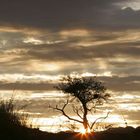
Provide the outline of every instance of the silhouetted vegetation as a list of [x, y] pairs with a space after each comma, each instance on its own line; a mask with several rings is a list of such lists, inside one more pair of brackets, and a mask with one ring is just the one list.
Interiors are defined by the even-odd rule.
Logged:
[[[81, 134], [77, 132], [65, 132], [53, 133], [43, 132], [38, 129], [28, 128], [26, 121], [27, 121], [27, 117], [23, 116], [25, 115], [20, 115], [15, 111], [13, 101], [11, 100], [7, 101], [1, 101], [0, 106], [0, 140], [56, 140], [54, 139], [61, 140], [113, 140], [139, 140], [140, 138], [140, 127], [137, 127], [136, 129], [132, 127], [120, 128], [112, 128], [108, 130], [102, 132], [98, 132], [86, 134]], [[25, 119], [24, 121], [21, 119]]]
[[27, 116], [25, 114], [21, 114], [21, 116], [17, 111], [14, 104], [13, 103], [13, 99], [12, 99], [5, 101], [1, 101], [0, 104], [0, 117], [1, 115], [0, 120], [1, 124], [5, 125], [3, 126], [9, 126], [7, 127], [13, 126], [17, 127], [22, 126], [27, 126]]
[[0, 137], [4, 139], [9, 139], [13, 138], [18, 139], [24, 139], [26, 135], [25, 136], [25, 131], [27, 127], [28, 129], [27, 122], [27, 115], [23, 114], [19, 114], [16, 109], [15, 105], [13, 103], [13, 99], [12, 99], [5, 101], [1, 101], [0, 104]]
[[[63, 93], [71, 95], [74, 98], [67, 101], [63, 106], [61, 109], [60, 106], [56, 105], [55, 107], [51, 106], [50, 107], [58, 111], [59, 111], [66, 117], [70, 120], [80, 123], [81, 123], [86, 131], [91, 130], [92, 130], [94, 125], [96, 122], [97, 121], [91, 122], [90, 123], [87, 117], [88, 113], [94, 111], [95, 113], [96, 106], [101, 105], [103, 105], [104, 101], [108, 101], [107, 100], [110, 96], [109, 94], [105, 92], [106, 90], [106, 89], [102, 82], [98, 81], [96, 77], [80, 77], [70, 76], [66, 76], [61, 80], [60, 84], [56, 87], [57, 89], [62, 91]], [[65, 109], [69, 103], [74, 101], [75, 99], [77, 102], [76, 104], [72, 104], [73, 112], [76, 113], [76, 114], [79, 119], [72, 118], [69, 114], [66, 113]], [[108, 115], [108, 113], [106, 117], [101, 117], [102, 119], [107, 117]], [[77, 104], [78, 102], [78, 106]]]

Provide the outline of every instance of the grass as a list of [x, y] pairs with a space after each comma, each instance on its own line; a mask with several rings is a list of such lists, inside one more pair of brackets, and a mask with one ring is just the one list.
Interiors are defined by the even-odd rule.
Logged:
[[19, 139], [23, 140], [27, 138], [24, 137], [28, 135], [26, 134], [24, 133], [26, 133], [28, 129], [28, 124], [27, 126], [28, 121], [28, 117], [27, 115], [23, 113], [23, 114], [18, 113], [18, 112], [15, 105], [14, 106], [13, 99], [11, 99], [7, 101], [0, 101], [0, 139], [9, 140], [16, 139], [14, 140]]
[[13, 99], [11, 99], [7, 101], [1, 101], [0, 104], [0, 124], [4, 127], [26, 127], [27, 125], [27, 115], [23, 114], [19, 114], [16, 110], [16, 108], [13, 102]]

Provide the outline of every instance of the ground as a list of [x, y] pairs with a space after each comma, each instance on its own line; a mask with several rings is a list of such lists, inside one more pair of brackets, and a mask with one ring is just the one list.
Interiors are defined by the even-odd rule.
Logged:
[[74, 132], [65, 132], [53, 133], [43, 132], [38, 129], [33, 129], [24, 127], [18, 128], [14, 127], [16, 128], [11, 128], [3, 129], [5, 128], [0, 128], [0, 140], [55, 140], [53, 139], [62, 140], [139, 140], [140, 138], [140, 127], [135, 128], [131, 127], [121, 128], [112, 128], [108, 130], [100, 132], [91, 133], [87, 134], [82, 134]]

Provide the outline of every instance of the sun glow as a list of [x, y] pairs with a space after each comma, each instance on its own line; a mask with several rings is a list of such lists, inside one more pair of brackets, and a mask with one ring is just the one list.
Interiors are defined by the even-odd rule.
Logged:
[[34, 70], [39, 71], [43, 71], [50, 72], [55, 71], [59, 71], [61, 68], [60, 64], [55, 62], [56, 63], [53, 63], [49, 62], [51, 63], [47, 62], [49, 63], [38, 61], [31, 61], [29, 62], [30, 66], [30, 67], [26, 69], [30, 71], [34, 69]]
[[82, 134], [92, 133], [91, 132], [91, 130], [89, 128], [86, 132], [86, 129], [82, 128], [78, 130], [80, 131], [79, 132]]

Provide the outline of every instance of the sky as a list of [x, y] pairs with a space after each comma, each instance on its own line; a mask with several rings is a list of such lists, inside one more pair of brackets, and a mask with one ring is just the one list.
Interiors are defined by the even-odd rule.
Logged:
[[[36, 118], [38, 114], [40, 115], [38, 121], [42, 126], [45, 121], [47, 126], [48, 119], [60, 118], [59, 114], [55, 115], [55, 113], [50, 111], [47, 115], [48, 109], [44, 110], [47, 103], [56, 103], [64, 99], [66, 97], [53, 88], [58, 82], [61, 76], [77, 73], [83, 76], [97, 76], [100, 80], [104, 82], [108, 90], [112, 95], [115, 100], [112, 105], [115, 109], [112, 109], [112, 115], [122, 117], [119, 112], [123, 112], [123, 115], [128, 122], [133, 126], [140, 125], [139, 115], [140, 117], [140, 96], [139, 92], [140, 88], [140, 36], [140, 0], [11, 0], [0, 0], [0, 96], [2, 99], [11, 96], [11, 94], [16, 94], [17, 103], [22, 104], [30, 104], [30, 106], [25, 110]], [[43, 118], [47, 120], [42, 121]]]

